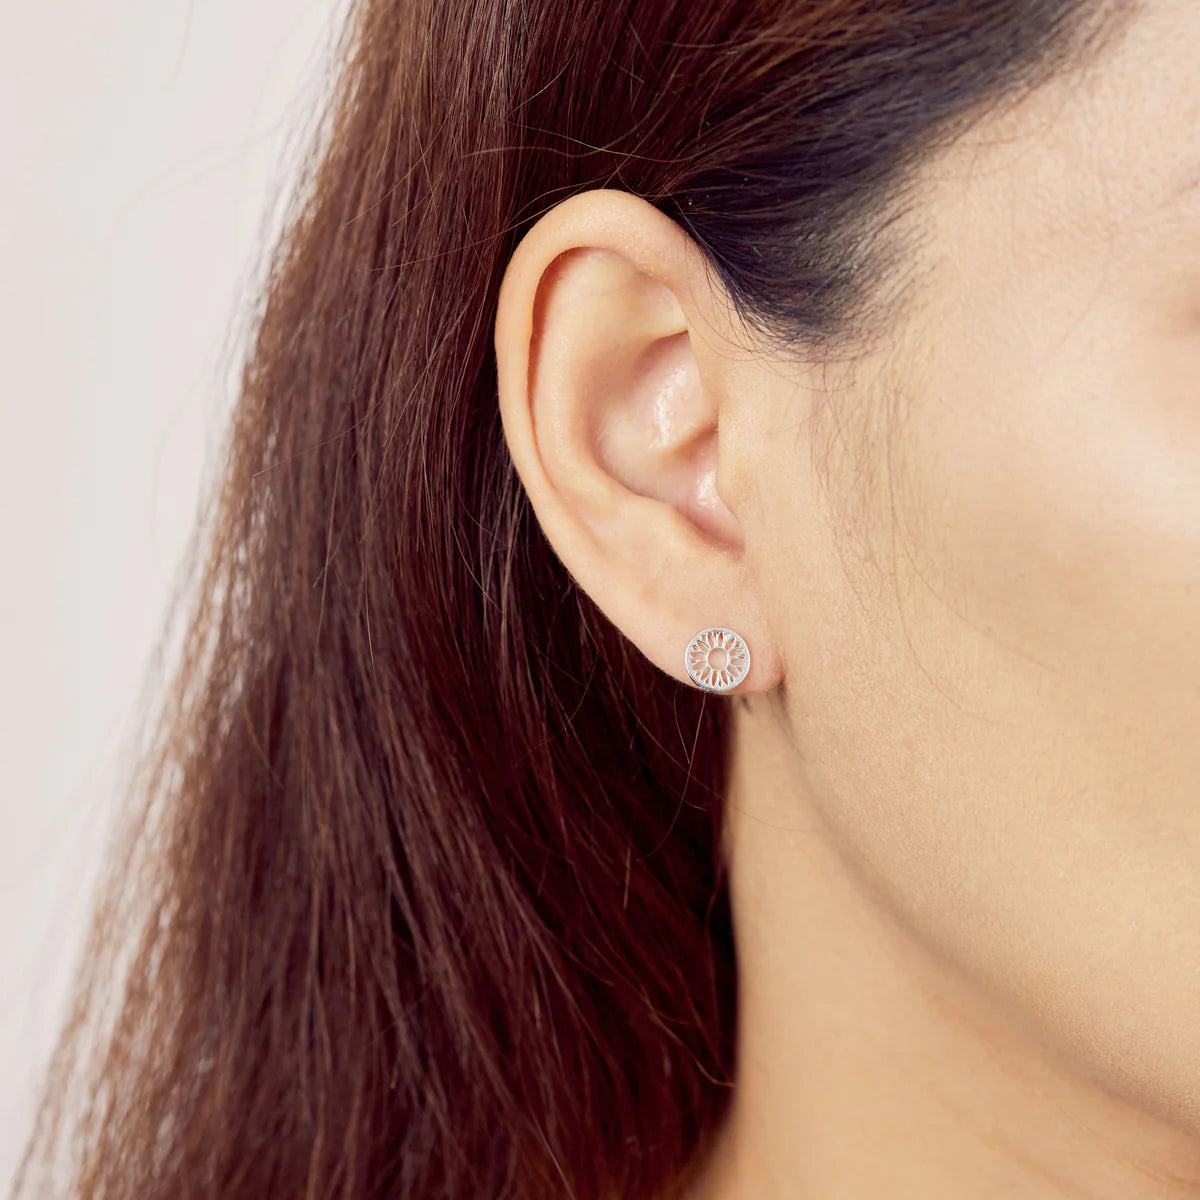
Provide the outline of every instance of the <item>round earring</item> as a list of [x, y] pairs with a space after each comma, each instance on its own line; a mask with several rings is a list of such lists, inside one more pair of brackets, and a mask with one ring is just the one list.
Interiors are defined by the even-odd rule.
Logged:
[[690, 678], [702, 689], [714, 692], [726, 692], [737, 686], [746, 677], [750, 664], [750, 653], [745, 641], [731, 629], [720, 627], [709, 627], [696, 634], [685, 650], [685, 667]]

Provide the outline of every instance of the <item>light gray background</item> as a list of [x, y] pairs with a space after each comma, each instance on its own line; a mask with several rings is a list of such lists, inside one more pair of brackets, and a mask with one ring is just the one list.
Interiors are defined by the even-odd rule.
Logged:
[[325, 93], [329, 51], [345, 4], [332, 0], [40, 0], [0, 5], [0, 753], [0, 1194], [6, 1194], [30, 1118], [34, 1084], [57, 1026], [100, 848], [106, 835], [139, 694], [183, 549], [192, 529], [200, 481], [216, 448], [234, 388], [227, 340], [264, 240], [274, 227], [302, 132]]

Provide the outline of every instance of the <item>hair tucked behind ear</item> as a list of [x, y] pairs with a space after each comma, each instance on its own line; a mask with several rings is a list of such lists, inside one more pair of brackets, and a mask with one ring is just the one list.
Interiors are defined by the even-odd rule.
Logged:
[[1069, 0], [627, 0], [359, 0], [347, 24], [338, 85], [263, 283], [213, 514], [190, 587], [184, 651], [134, 790], [138, 799], [112, 867], [16, 1194], [98, 1198], [643, 1197], [671, 1195], [723, 1112], [733, 1075], [734, 954], [718, 849], [729, 703], [663, 677], [613, 629], [575, 585], [540, 534], [505, 450], [496, 397], [491, 318], [507, 258], [527, 227], [558, 199], [594, 186], [629, 189], [669, 213], [695, 238], [747, 323], [797, 350], [833, 346], [868, 329], [866, 302], [902, 273], [903, 257], [881, 234], [907, 169], [956, 123], [1089, 46], [1101, 9]]

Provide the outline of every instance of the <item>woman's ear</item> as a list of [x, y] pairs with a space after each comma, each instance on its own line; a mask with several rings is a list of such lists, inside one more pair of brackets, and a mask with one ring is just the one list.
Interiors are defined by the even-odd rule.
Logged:
[[736, 691], [764, 691], [779, 682], [779, 664], [764, 617], [766, 605], [744, 553], [752, 463], [747, 461], [731, 406], [737, 376], [730, 333], [697, 246], [676, 223], [639, 197], [613, 189], [575, 194], [540, 218], [516, 247], [500, 289], [495, 331], [500, 409], [509, 449], [541, 526], [564, 566], [620, 630], [660, 669], [688, 683], [683, 654], [696, 632], [718, 625], [734, 629], [751, 648], [750, 670]]

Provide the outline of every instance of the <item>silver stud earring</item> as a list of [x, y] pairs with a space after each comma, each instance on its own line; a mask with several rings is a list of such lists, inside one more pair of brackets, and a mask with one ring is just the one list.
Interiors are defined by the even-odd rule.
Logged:
[[750, 653], [745, 641], [731, 629], [720, 627], [710, 627], [699, 632], [689, 643], [685, 652], [685, 666], [689, 676], [701, 689], [714, 692], [726, 692], [737, 686], [747, 675], [750, 664]]

